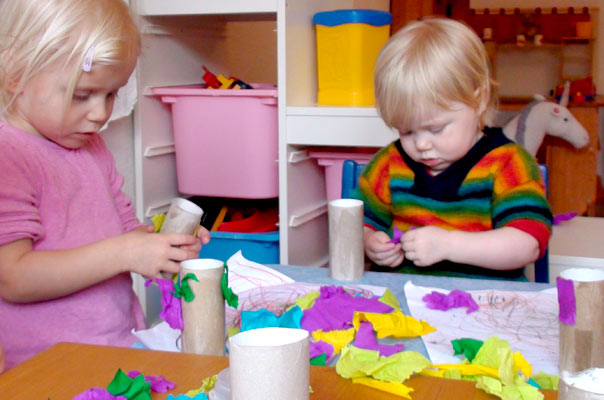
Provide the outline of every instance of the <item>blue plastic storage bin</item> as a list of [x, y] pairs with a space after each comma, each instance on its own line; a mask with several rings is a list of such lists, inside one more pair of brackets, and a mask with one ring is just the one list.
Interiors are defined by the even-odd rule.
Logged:
[[208, 244], [203, 246], [200, 254], [200, 258], [212, 258], [225, 261], [238, 251], [241, 250], [244, 257], [249, 260], [262, 264], [279, 264], [279, 231], [264, 233], [235, 233], [231, 232], [211, 231], [211, 240]]

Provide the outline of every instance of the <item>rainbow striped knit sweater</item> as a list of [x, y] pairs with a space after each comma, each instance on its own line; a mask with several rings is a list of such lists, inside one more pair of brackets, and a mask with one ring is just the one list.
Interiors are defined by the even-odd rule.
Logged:
[[424, 166], [412, 160], [403, 150], [398, 140], [381, 149], [365, 168], [359, 180], [358, 197], [364, 201], [365, 224], [376, 229], [391, 233], [394, 225], [403, 231], [416, 227], [431, 225], [450, 230], [485, 231], [506, 226], [514, 227], [530, 234], [538, 240], [541, 254], [545, 253], [551, 232], [552, 214], [546, 199], [538, 164], [523, 148], [507, 139], [500, 128], [485, 128], [485, 134], [465, 156], [440, 174], [433, 176], [426, 171]]

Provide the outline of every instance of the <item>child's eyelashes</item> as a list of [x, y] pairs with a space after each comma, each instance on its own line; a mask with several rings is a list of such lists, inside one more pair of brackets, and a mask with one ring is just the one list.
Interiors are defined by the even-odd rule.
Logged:
[[73, 100], [78, 101], [85, 101], [89, 99], [91, 92], [89, 91], [74, 91], [73, 96]]

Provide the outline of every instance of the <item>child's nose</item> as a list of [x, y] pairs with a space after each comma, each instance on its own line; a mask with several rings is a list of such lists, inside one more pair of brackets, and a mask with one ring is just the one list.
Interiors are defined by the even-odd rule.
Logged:
[[108, 118], [111, 112], [111, 106], [105, 101], [98, 99], [101, 101], [95, 101], [93, 105], [88, 114], [88, 120], [99, 123], [104, 124]]
[[418, 150], [423, 151], [431, 149], [432, 145], [431, 141], [428, 135], [423, 134], [419, 134], [416, 138], [416, 146]]

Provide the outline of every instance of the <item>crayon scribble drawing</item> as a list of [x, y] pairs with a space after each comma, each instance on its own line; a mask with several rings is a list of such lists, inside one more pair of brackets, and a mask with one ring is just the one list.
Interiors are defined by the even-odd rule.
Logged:
[[513, 351], [520, 351], [532, 365], [534, 374], [540, 371], [558, 375], [558, 303], [555, 289], [533, 292], [490, 290], [482, 290], [468, 291], [479, 306], [478, 311], [468, 314], [465, 308], [451, 309], [447, 311], [432, 310], [427, 308], [422, 300], [423, 296], [435, 290], [444, 293], [449, 291], [441, 289], [416, 286], [409, 282], [405, 286], [405, 292], [410, 311], [413, 317], [426, 321], [438, 329], [422, 338], [433, 363], [459, 362], [459, 358], [453, 355], [451, 341], [460, 338], [472, 338], [482, 340], [495, 335], [509, 342]]

